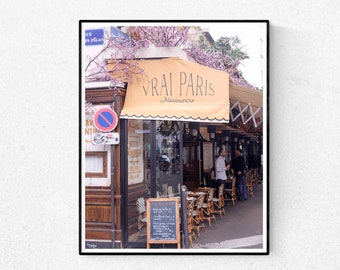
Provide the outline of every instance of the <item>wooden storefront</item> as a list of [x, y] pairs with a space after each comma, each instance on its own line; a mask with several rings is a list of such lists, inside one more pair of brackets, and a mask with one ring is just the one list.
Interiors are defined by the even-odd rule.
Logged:
[[[197, 115], [195, 122], [189, 117], [183, 120], [169, 119], [156, 110], [156, 115], [150, 114], [150, 117], [128, 117], [133, 109], [126, 109], [128, 91], [133, 91], [129, 88], [92, 87], [86, 88], [85, 99], [94, 108], [105, 106], [114, 109], [120, 120], [115, 130], [120, 136], [120, 144], [98, 148], [91, 146], [91, 142], [85, 137], [86, 152], [102, 152], [106, 159], [103, 163], [107, 171], [106, 175], [101, 178], [86, 177], [86, 167], [85, 171], [85, 179], [80, 179], [84, 182], [85, 216], [85, 240], [88, 248], [146, 248], [146, 237], [138, 237], [139, 230], [138, 225], [139, 216], [136, 203], [139, 198], [148, 198], [169, 197], [179, 192], [179, 185], [186, 185], [191, 190], [206, 184], [204, 177], [210, 170], [220, 147], [225, 147], [230, 154], [234, 148], [241, 143], [241, 138], [249, 140], [249, 144], [245, 147], [250, 149], [258, 143], [258, 138], [234, 127], [228, 126], [224, 118], [223, 123], [198, 120]], [[89, 129], [88, 133], [89, 137], [97, 132], [90, 124], [90, 114], [85, 127]], [[229, 116], [229, 102], [223, 114]], [[250, 152], [253, 155], [260, 155], [259, 150]], [[162, 168], [162, 162], [168, 162], [166, 168]], [[242, 102], [247, 99], [246, 95], [242, 97]], [[122, 113], [128, 116], [124, 118], [120, 117]], [[138, 158], [132, 158], [138, 151]], [[198, 76], [195, 80], [202, 80]], [[222, 91], [229, 88], [225, 86]]]

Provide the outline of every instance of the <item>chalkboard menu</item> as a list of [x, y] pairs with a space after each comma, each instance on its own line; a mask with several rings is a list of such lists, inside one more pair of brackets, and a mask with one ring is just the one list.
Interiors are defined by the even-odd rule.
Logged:
[[179, 249], [180, 247], [180, 239], [179, 216], [179, 198], [151, 198], [147, 200], [147, 248], [150, 248], [150, 244], [162, 243], [169, 244], [173, 243], [177, 243]]

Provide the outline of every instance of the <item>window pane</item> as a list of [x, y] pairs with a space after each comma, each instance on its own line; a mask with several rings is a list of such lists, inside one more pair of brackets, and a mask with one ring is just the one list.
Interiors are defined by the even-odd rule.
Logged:
[[88, 178], [106, 178], [107, 176], [107, 152], [105, 151], [93, 151], [91, 152], [86, 152], [85, 159], [85, 176]]
[[180, 178], [179, 155], [180, 148], [179, 150], [180, 142], [179, 144], [180, 134], [179, 127], [177, 122], [171, 121], [156, 121], [156, 127], [157, 131], [156, 138], [156, 175], [157, 197], [168, 197], [179, 196], [180, 190], [181, 179]]
[[102, 173], [103, 171], [103, 156], [86, 156], [86, 165], [85, 163], [86, 172], [98, 173]]
[[146, 242], [145, 234], [146, 230], [145, 215], [145, 202], [148, 197], [150, 197], [151, 179], [150, 165], [151, 137], [151, 126], [149, 120], [128, 120], [128, 143], [127, 147], [128, 155], [127, 159], [128, 163], [127, 181], [128, 183], [128, 202], [129, 206], [128, 215], [128, 231], [129, 241], [139, 241]]

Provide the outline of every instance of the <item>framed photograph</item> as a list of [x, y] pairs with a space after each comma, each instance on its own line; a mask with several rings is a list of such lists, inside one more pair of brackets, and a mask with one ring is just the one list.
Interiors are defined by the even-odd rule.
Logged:
[[[80, 124], [79, 221], [79, 251], [80, 255], [97, 254], [215, 254], [219, 255], [248, 254], [269, 255], [269, 127], [268, 123], [269, 103], [269, 20], [216, 21], [212, 20], [163, 20], [145, 21], [123, 20], [102, 21], [80, 20], [79, 25], [79, 112]], [[102, 107], [111, 109], [98, 111]], [[179, 214], [174, 220], [174, 213]]]

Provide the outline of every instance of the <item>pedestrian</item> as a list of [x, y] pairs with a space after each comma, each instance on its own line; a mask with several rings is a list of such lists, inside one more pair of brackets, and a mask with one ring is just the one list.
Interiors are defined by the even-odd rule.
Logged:
[[216, 159], [215, 164], [216, 185], [216, 189], [217, 191], [219, 187], [222, 183], [226, 188], [226, 184], [227, 176], [226, 171], [230, 169], [230, 165], [228, 164], [226, 164], [225, 158], [226, 154], [226, 150], [222, 148], [219, 151], [219, 157]]
[[248, 198], [248, 193], [245, 178], [245, 161], [242, 155], [242, 150], [236, 147], [235, 152], [235, 156], [233, 160], [232, 161], [232, 166], [231, 166], [234, 172], [236, 179], [236, 185], [238, 196], [239, 194], [240, 201], [247, 200]]

